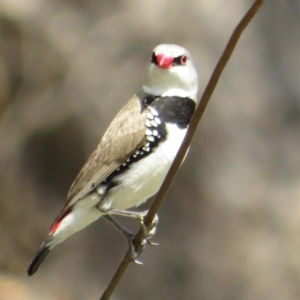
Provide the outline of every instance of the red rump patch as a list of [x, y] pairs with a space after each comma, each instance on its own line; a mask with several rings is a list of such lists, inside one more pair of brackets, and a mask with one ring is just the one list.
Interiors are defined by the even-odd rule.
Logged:
[[63, 219], [72, 211], [71, 207], [61, 213], [55, 221], [53, 225], [51, 227], [50, 231], [50, 235], [54, 234], [59, 227]]
[[52, 227], [50, 231], [50, 234], [54, 234], [60, 225], [61, 223], [61, 221], [59, 221], [55, 223]]

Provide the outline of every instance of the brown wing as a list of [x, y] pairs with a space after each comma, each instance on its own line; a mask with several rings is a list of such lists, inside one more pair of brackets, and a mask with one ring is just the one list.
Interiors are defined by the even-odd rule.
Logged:
[[140, 97], [135, 95], [129, 101], [116, 116], [110, 125], [100, 142], [97, 148], [92, 154], [77, 176], [68, 193], [67, 202], [67, 206], [71, 205], [83, 197], [91, 191], [130, 157], [136, 150], [144, 145], [146, 141], [145, 136], [145, 124], [148, 110], [142, 107]]

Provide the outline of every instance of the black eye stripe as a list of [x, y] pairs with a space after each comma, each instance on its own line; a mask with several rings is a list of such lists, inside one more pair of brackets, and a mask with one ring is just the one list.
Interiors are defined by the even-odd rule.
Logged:
[[157, 64], [157, 59], [155, 54], [153, 51], [151, 59], [151, 63]]
[[181, 65], [181, 61], [182, 55], [180, 56], [178, 56], [173, 59], [173, 64], [174, 66], [179, 65]]

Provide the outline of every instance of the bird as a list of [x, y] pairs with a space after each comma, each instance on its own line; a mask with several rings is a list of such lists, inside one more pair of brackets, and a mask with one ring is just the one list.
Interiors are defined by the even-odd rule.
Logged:
[[[103, 216], [113, 223], [129, 240], [132, 236], [113, 218], [115, 214], [139, 219], [142, 225], [146, 212], [131, 211], [129, 209], [140, 205], [156, 193], [159, 189], [181, 145], [196, 107], [198, 88], [198, 77], [190, 52], [183, 47], [173, 44], [162, 44], [155, 47], [152, 52], [150, 61], [146, 68], [141, 89], [137, 92], [117, 114], [104, 134], [97, 147], [79, 172], [68, 193], [65, 205], [50, 228], [49, 234], [34, 257], [27, 270], [28, 276], [32, 276], [52, 249], [67, 238]], [[158, 219], [156, 218], [152, 230], [155, 226]], [[150, 229], [147, 234], [151, 235]]]

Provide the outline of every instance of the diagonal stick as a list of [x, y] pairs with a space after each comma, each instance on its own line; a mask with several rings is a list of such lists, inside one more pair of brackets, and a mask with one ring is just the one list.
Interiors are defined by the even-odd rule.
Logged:
[[[152, 222], [174, 178], [189, 147], [196, 130], [198, 124], [217, 84], [222, 72], [230, 58], [240, 37], [245, 29], [251, 21], [264, 2], [264, 0], [256, 0], [252, 5], [236, 27], [233, 32], [219, 60], [209, 81], [203, 94], [189, 126], [186, 136], [168, 173], [158, 193], [153, 202], [145, 219], [145, 225], [149, 226]], [[128, 250], [115, 273], [101, 297], [100, 300], [108, 300], [112, 294], [117, 285], [124, 273], [130, 261], [130, 253]], [[142, 238], [142, 231], [140, 228], [133, 241], [134, 245], [137, 246], [141, 244]]]

